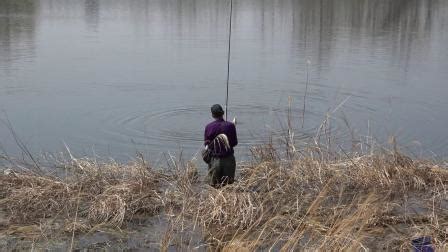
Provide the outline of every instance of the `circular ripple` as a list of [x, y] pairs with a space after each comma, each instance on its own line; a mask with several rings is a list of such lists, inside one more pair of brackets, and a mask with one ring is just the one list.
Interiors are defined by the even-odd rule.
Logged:
[[[141, 111], [129, 113], [114, 111], [109, 111], [109, 116], [103, 119], [103, 132], [107, 134], [109, 138], [122, 143], [123, 144], [132, 142], [137, 145], [147, 145], [168, 148], [175, 146], [181, 146], [184, 148], [196, 148], [202, 145], [203, 137], [203, 130], [206, 124], [211, 121], [210, 114], [208, 106], [180, 108], [173, 108], [168, 110], [154, 111]], [[272, 139], [283, 139], [287, 134], [288, 108], [271, 107], [260, 105], [245, 105], [243, 106], [232, 106], [229, 110], [229, 116], [237, 118], [237, 126], [238, 130], [239, 144], [244, 146], [265, 143]], [[301, 126], [301, 121], [302, 111], [298, 109], [292, 109], [289, 113], [296, 140], [302, 140], [315, 135], [317, 129], [326, 117], [320, 113], [314, 113], [308, 110], [305, 115], [306, 121], [304, 129]], [[339, 128], [339, 123], [336, 123], [332, 126], [339, 135], [334, 134], [333, 137], [346, 137], [348, 133], [335, 128]], [[123, 115], [121, 118], [116, 115]]]

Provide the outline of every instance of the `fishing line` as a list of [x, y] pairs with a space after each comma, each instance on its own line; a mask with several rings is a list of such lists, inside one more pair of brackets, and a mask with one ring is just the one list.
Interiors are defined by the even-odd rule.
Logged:
[[229, 84], [230, 68], [230, 64], [231, 48], [231, 44], [232, 24], [232, 20], [233, 4], [233, 0], [230, 0], [230, 9], [229, 26], [228, 45], [228, 49], [227, 68], [227, 76], [226, 93], [226, 97], [225, 114], [225, 118], [227, 122], [227, 118], [228, 112], [227, 114], [228, 109], [229, 93]]

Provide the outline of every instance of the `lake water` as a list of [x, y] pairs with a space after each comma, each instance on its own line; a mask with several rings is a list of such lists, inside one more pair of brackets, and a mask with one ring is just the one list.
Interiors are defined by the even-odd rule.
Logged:
[[[189, 156], [201, 146], [204, 125], [210, 121], [209, 108], [213, 103], [225, 103], [229, 1], [222, 0], [0, 0], [0, 119], [8, 118], [20, 139], [35, 153], [43, 151], [55, 152], [64, 150], [65, 142], [76, 155], [98, 155], [124, 159], [134, 156], [136, 149], [155, 159], [167, 151], [175, 152], [181, 149]], [[329, 111], [333, 135], [342, 142], [349, 140], [353, 129], [361, 138], [374, 137], [380, 143], [386, 143], [389, 136], [396, 136], [405, 149], [417, 155], [440, 158], [448, 155], [448, 0], [234, 0], [229, 107], [229, 118], [237, 117], [241, 152], [251, 145], [267, 141], [270, 136], [280, 136], [286, 124], [288, 97], [292, 99], [292, 117], [297, 141], [314, 135]], [[2, 150], [12, 154], [20, 153], [7, 127], [1, 123], [0, 140]], [[303, 128], [302, 114], [307, 75], [309, 80]], [[345, 125], [344, 118], [348, 120], [351, 130]]]

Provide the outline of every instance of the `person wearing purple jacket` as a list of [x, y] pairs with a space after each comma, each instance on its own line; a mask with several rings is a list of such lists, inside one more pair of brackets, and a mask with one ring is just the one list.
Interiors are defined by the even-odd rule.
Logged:
[[216, 119], [205, 127], [204, 140], [204, 145], [211, 150], [211, 160], [208, 164], [209, 168], [208, 173], [210, 184], [215, 187], [227, 184], [232, 184], [234, 181], [236, 167], [236, 163], [234, 155], [234, 148], [238, 143], [236, 128], [234, 123], [226, 121], [223, 117], [224, 113], [223, 108], [218, 104], [216, 104], [211, 107], [212, 118]]

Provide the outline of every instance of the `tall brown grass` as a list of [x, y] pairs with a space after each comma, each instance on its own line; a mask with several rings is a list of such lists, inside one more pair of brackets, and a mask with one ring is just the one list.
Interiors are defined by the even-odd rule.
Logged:
[[[411, 239], [421, 236], [431, 236], [436, 247], [442, 250], [448, 249], [448, 229], [447, 195], [448, 173], [446, 165], [424, 160], [414, 160], [401, 154], [397, 150], [387, 151], [383, 150], [372, 154], [341, 153], [336, 155], [316, 155], [316, 148], [283, 158], [272, 145], [252, 147], [253, 161], [238, 165], [240, 173], [234, 184], [217, 189], [198, 182], [198, 174], [194, 162], [173, 161], [169, 171], [152, 169], [144, 160], [125, 165], [113, 162], [100, 164], [89, 160], [74, 160], [63, 167], [70, 171], [68, 176], [62, 177], [21, 172], [0, 173], [0, 205], [7, 214], [10, 226], [36, 223], [43, 219], [60, 218], [65, 220], [65, 230], [71, 234], [95, 231], [101, 225], [121, 230], [135, 215], [144, 216], [160, 215], [170, 223], [160, 240], [160, 249], [165, 250], [174, 245], [182, 249], [192, 249], [199, 244], [212, 250], [232, 251], [237, 250], [249, 251], [267, 249], [286, 251], [303, 249], [336, 250], [403, 250], [411, 248]], [[193, 234], [199, 235], [196, 241], [192, 241]]]
[[134, 163], [126, 165], [122, 165], [114, 162], [99, 164], [95, 162], [86, 160], [76, 160], [76, 162], [67, 163], [65, 168], [70, 170], [70, 175], [66, 177], [60, 177], [52, 175], [39, 175], [30, 173], [16, 172], [3, 173], [0, 177], [0, 205], [8, 212], [10, 224], [21, 224], [32, 223], [42, 218], [62, 217], [69, 220], [76, 214], [74, 210], [78, 209], [80, 217], [88, 218], [90, 225], [108, 225], [120, 227], [126, 219], [131, 219], [134, 214], [140, 213], [157, 214], [163, 204], [159, 183], [163, 176], [160, 172], [155, 171], [141, 163]]
[[269, 146], [254, 150], [255, 162], [241, 168], [241, 175], [238, 182], [218, 190], [210, 188], [195, 195], [185, 195], [181, 214], [188, 216], [187, 220], [193, 220], [200, 224], [206, 242], [215, 249], [230, 250], [237, 248], [244, 248], [248, 250], [271, 249], [286, 251], [301, 249], [341, 250], [394, 249], [410, 249], [412, 237], [431, 236], [436, 246], [442, 250], [447, 250], [448, 220], [446, 187], [448, 180], [448, 170], [431, 162], [414, 160], [395, 152], [384, 152], [373, 155], [352, 156], [344, 155], [327, 160], [311, 158], [311, 155], [286, 161], [277, 158], [276, 150]]

